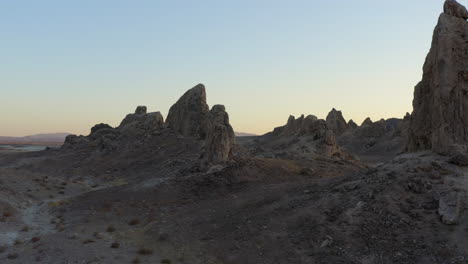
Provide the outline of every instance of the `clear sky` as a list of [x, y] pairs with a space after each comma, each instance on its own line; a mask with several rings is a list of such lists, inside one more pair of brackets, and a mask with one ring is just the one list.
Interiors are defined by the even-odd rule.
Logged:
[[343, 111], [344, 117], [360, 123], [367, 115], [374, 119], [400, 117], [411, 111], [413, 88], [421, 78], [424, 59], [429, 49], [433, 29], [442, 10], [443, 0], [353, 0], [326, 1], [304, 0], [185, 0], [83, 0], [77, 1], [49, 0], [0, 1], [0, 136], [19, 136], [47, 132], [68, 132], [87, 135], [91, 126], [102, 122], [117, 126], [126, 114], [134, 111], [137, 105], [147, 105], [150, 111], [161, 111], [165, 117], [168, 109], [188, 89], [199, 83], [204, 83], [207, 89], [208, 104], [224, 104], [230, 115], [231, 123], [236, 131], [263, 133], [286, 123], [288, 115], [313, 114], [323, 119], [333, 106]]

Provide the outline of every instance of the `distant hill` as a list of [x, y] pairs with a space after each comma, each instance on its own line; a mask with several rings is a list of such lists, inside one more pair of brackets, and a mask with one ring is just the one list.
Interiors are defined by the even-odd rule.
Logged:
[[39, 134], [22, 137], [4, 137], [0, 136], [0, 143], [11, 144], [15, 143], [18, 144], [39, 144], [43, 143], [62, 144], [64, 141], [66, 136], [70, 135], [70, 133], [48, 133], [44, 134]]
[[244, 137], [253, 136], [257, 136], [256, 134], [241, 132], [235, 132], [235, 136], [238, 137]]

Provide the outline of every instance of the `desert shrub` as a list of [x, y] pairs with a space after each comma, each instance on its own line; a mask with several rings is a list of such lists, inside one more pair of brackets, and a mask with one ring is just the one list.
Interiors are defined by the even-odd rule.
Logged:
[[120, 243], [116, 242], [114, 242], [111, 244], [111, 248], [119, 248], [120, 247]]
[[134, 220], [131, 220], [128, 224], [132, 226], [134, 225], [138, 225], [140, 222], [140, 220], [136, 219], [132, 219]]
[[153, 250], [146, 248], [143, 248], [139, 249], [137, 253], [141, 255], [151, 255], [153, 254]]
[[109, 225], [106, 230], [107, 232], [112, 233], [110, 232], [115, 232], [116, 230], [116, 229], [113, 225]]

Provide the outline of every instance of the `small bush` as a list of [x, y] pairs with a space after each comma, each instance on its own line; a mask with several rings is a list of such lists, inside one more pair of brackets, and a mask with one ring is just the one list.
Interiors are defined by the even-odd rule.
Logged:
[[116, 228], [114, 226], [110, 225], [108, 226], [106, 231], [110, 233], [117, 231], [116, 230]]
[[142, 248], [138, 250], [138, 254], [143, 255], [151, 255], [153, 254], [153, 250], [145, 248]]
[[14, 259], [18, 258], [19, 255], [16, 253], [12, 253], [8, 254], [7, 258], [10, 259]]
[[160, 261], [162, 262], [160, 263], [165, 264], [170, 264], [173, 262], [169, 259], [164, 259]]
[[134, 225], [138, 225], [140, 222], [140, 220], [136, 219], [132, 219], [134, 220], [131, 220], [128, 224], [132, 226]]
[[114, 242], [111, 244], [111, 248], [119, 248], [120, 247], [120, 243], [116, 242]]

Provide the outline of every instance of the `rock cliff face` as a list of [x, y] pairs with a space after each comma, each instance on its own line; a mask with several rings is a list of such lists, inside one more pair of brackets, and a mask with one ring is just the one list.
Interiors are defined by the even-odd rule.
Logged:
[[203, 162], [208, 163], [215, 163], [227, 161], [231, 159], [232, 157], [233, 148], [235, 144], [235, 136], [234, 131], [229, 122], [229, 117], [223, 105], [216, 105], [212, 107], [212, 108], [208, 116], [209, 118], [205, 143], [205, 149], [202, 158]]
[[334, 107], [329, 113], [326, 118], [327, 127], [333, 131], [336, 135], [340, 135], [348, 129], [348, 126], [343, 116], [341, 111], [337, 111]]
[[205, 87], [203, 84], [199, 84], [188, 91], [170, 108], [166, 121], [166, 125], [182, 134], [183, 136], [190, 137], [194, 137], [200, 139], [205, 139], [207, 131], [209, 108], [206, 102], [206, 94]]
[[431, 48], [424, 65], [422, 81], [415, 87], [413, 105], [413, 111], [410, 123], [407, 147], [408, 151], [430, 150], [443, 154], [449, 154], [467, 151], [468, 133], [468, 26], [466, 9], [455, 1], [447, 0], [444, 6], [444, 13], [440, 17], [434, 32]]

